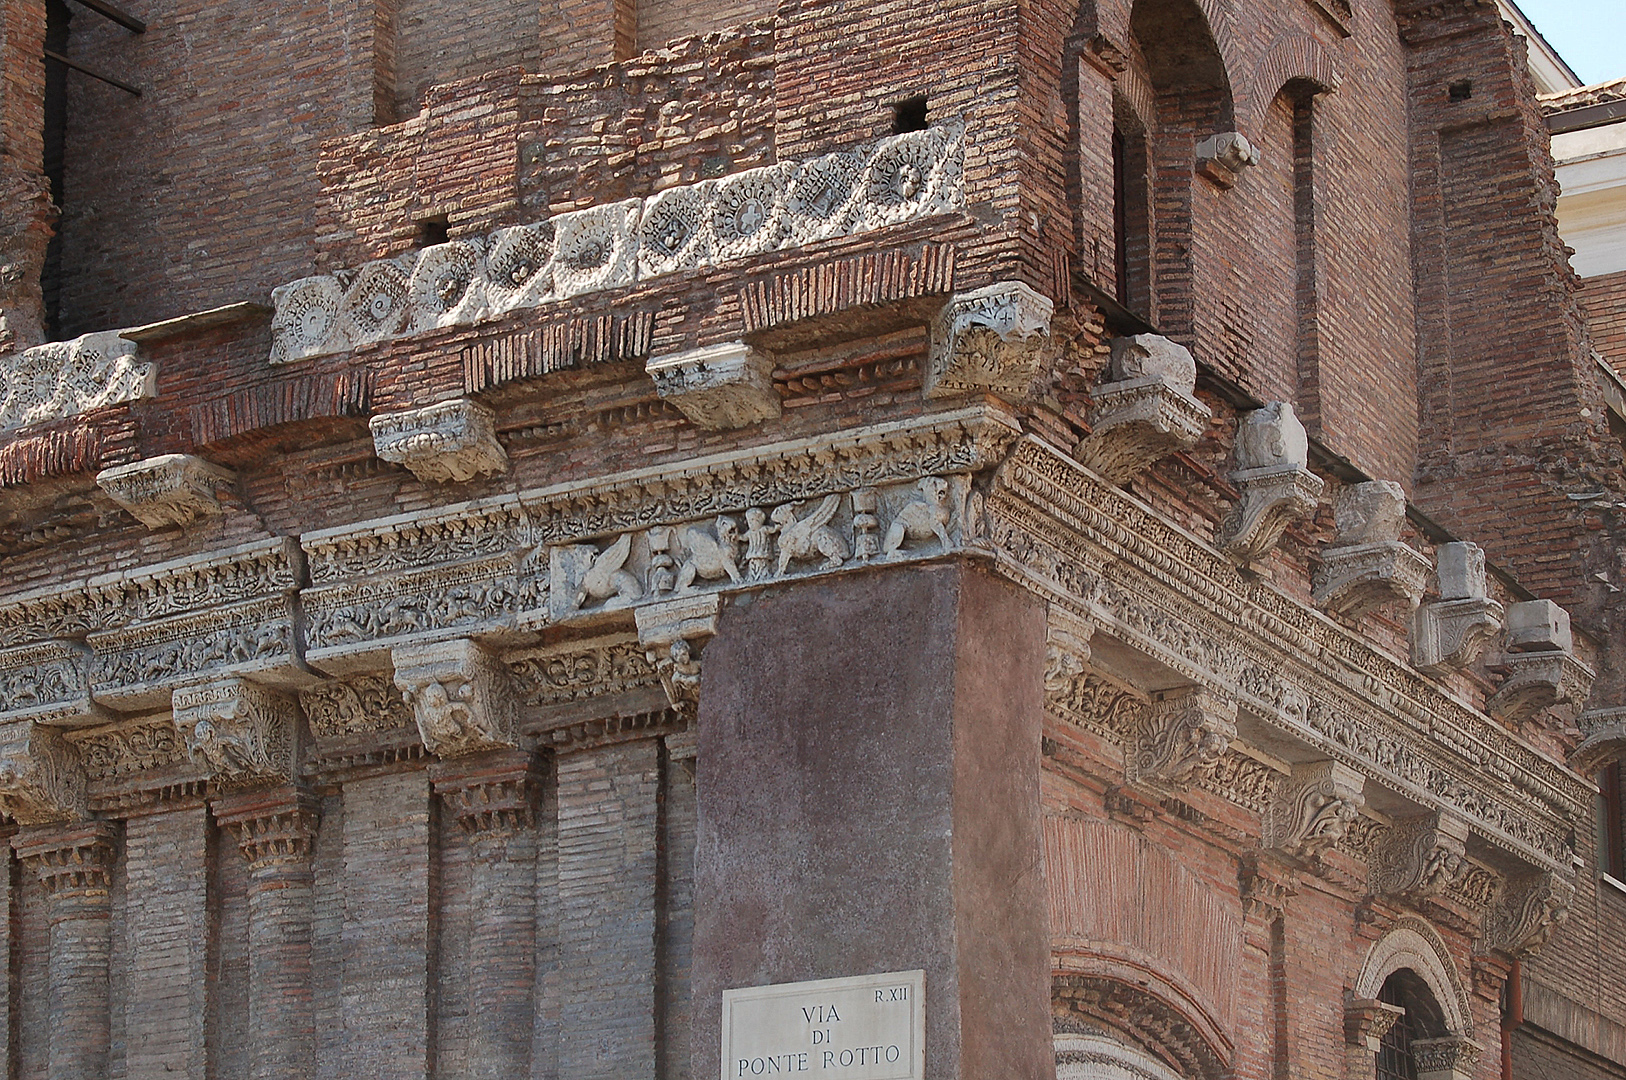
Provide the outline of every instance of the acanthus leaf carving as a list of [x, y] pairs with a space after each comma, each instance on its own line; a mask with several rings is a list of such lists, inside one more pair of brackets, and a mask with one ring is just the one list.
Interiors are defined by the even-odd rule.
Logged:
[[397, 646], [391, 651], [395, 682], [403, 699], [412, 709], [424, 746], [444, 759], [496, 748], [517, 746], [517, 707], [507, 668], [479, 644], [465, 637]]
[[1431, 813], [1396, 820], [1371, 860], [1370, 877], [1372, 891], [1376, 894], [1416, 898], [1437, 895], [1450, 891], [1472, 866], [1466, 859], [1467, 822], [1447, 814]]
[[427, 483], [467, 482], [482, 474], [500, 474], [508, 468], [507, 454], [495, 436], [495, 414], [487, 407], [465, 397], [409, 410], [374, 415], [369, 422], [378, 458], [407, 467], [418, 479]]
[[1515, 725], [1532, 719], [1546, 709], [1560, 707], [1573, 714], [1584, 706], [1596, 675], [1592, 669], [1568, 652], [1505, 653], [1496, 666], [1507, 674], [1485, 706], [1487, 712]]
[[1589, 710], [1581, 715], [1576, 722], [1583, 740], [1569, 755], [1569, 763], [1572, 769], [1588, 776], [1608, 761], [1626, 759], [1626, 707]]
[[22, 719], [0, 726], [0, 809], [21, 825], [37, 825], [83, 819], [88, 813], [85, 778], [77, 749], [58, 731]]
[[1357, 818], [1365, 802], [1363, 793], [1364, 777], [1357, 771], [1338, 761], [1326, 760], [1295, 766], [1290, 781], [1282, 787], [1266, 821], [1263, 846], [1298, 859], [1311, 860], [1343, 837]]
[[1568, 917], [1575, 892], [1574, 882], [1555, 872], [1539, 872], [1508, 878], [1496, 899], [1476, 947], [1477, 952], [1498, 952], [1517, 958], [1532, 954], [1545, 945], [1558, 925]]
[[944, 307], [932, 327], [931, 349], [924, 380], [924, 394], [929, 398], [981, 392], [1001, 393], [1018, 401], [1027, 398], [1032, 381], [1038, 376], [1049, 344], [1053, 302], [1023, 283], [1009, 280], [954, 296]]
[[1235, 700], [1202, 687], [1189, 687], [1182, 690], [1158, 693], [1144, 711], [1132, 754], [1127, 756], [1130, 782], [1150, 780], [1183, 788], [1211, 775], [1237, 735]]
[[608, 638], [569, 642], [559, 645], [507, 653], [504, 660], [513, 676], [515, 690], [521, 701], [532, 706], [550, 706], [653, 687], [662, 683], [657, 667], [647, 659], [645, 647], [634, 640]]
[[397, 729], [413, 724], [413, 714], [389, 677], [379, 675], [361, 674], [339, 681], [326, 682], [300, 692], [300, 701], [314, 736], [325, 739], [340, 738], [376, 731]]

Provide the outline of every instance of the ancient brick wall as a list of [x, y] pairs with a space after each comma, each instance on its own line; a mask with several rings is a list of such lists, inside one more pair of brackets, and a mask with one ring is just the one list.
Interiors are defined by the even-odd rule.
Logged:
[[1617, 371], [1626, 375], [1626, 271], [1584, 279], [1581, 300], [1587, 314], [1589, 332], [1593, 345]]

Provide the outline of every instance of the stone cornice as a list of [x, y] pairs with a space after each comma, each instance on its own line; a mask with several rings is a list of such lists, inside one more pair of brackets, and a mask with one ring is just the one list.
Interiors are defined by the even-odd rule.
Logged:
[[1261, 581], [1250, 580], [1211, 547], [1031, 437], [1015, 449], [988, 498], [986, 512], [991, 538], [1006, 572], [1196, 682], [1235, 695], [1247, 712], [1427, 807], [1453, 809], [1472, 823], [1473, 831], [1541, 868], [1569, 867], [1569, 833], [1590, 799], [1591, 785], [1488, 718], [1449, 696], [1405, 666]]

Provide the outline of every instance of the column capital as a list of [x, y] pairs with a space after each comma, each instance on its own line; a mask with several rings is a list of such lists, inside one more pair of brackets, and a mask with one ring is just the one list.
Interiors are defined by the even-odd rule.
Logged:
[[502, 748], [434, 764], [430, 768], [430, 778], [436, 793], [456, 816], [462, 829], [472, 834], [496, 835], [514, 833], [530, 827], [534, 821], [534, 808], [541, 781], [535, 757], [524, 750]]
[[252, 872], [280, 866], [303, 867], [309, 865], [319, 817], [315, 799], [307, 793], [291, 787], [274, 787], [242, 792], [213, 800], [211, 804], [217, 823], [233, 832]]
[[65, 740], [60, 731], [25, 720], [5, 725], [0, 730], [0, 808], [24, 826], [79, 820], [87, 816], [86, 780], [80, 765], [78, 750]]
[[116, 853], [116, 830], [112, 823], [98, 820], [69, 825], [28, 827], [20, 831], [11, 841], [18, 858], [37, 874], [47, 894], [57, 897], [106, 897], [110, 883], [110, 872]]
[[211, 787], [238, 788], [293, 780], [297, 759], [298, 707], [292, 700], [245, 679], [230, 678], [200, 685], [178, 688], [172, 692], [172, 721], [185, 740], [189, 757], [210, 769]]

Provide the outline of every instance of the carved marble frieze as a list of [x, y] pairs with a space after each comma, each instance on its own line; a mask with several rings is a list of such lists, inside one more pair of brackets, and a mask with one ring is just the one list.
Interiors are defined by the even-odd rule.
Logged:
[[332, 672], [369, 669], [381, 651], [405, 640], [527, 632], [547, 625], [580, 622], [693, 593], [737, 588], [887, 560], [933, 557], [961, 548], [978, 534], [969, 475], [990, 467], [1018, 433], [1005, 413], [981, 405], [921, 420], [856, 429], [821, 439], [786, 442], [694, 460], [672, 470], [657, 468], [305, 535], [312, 586], [301, 593], [310, 663]]
[[984, 508], [988, 536], [1005, 571], [1098, 627], [1196, 683], [1232, 695], [1247, 714], [1427, 808], [1448, 810], [1467, 819], [1473, 832], [1539, 868], [1567, 867], [1572, 854], [1569, 838], [1591, 797], [1585, 782], [1482, 714], [1443, 693], [1426, 678], [1326, 618], [1243, 572], [1233, 561], [1035, 439], [1023, 439], [999, 472]]
[[960, 210], [965, 202], [963, 179], [964, 124], [952, 121], [804, 161], [781, 163], [665, 190], [651, 196], [559, 214], [545, 221], [500, 229], [485, 237], [457, 240], [332, 274], [299, 279], [274, 289], [271, 363], [285, 363], [444, 327], [470, 324], [514, 310], [806, 244]]
[[520, 649], [504, 654], [516, 693], [521, 702], [530, 707], [560, 706], [587, 699], [659, 687], [662, 681], [657, 667], [648, 660], [646, 648], [633, 637], [623, 634], [569, 642], [554, 646]]
[[0, 357], [0, 432], [70, 418], [87, 410], [153, 397], [156, 392], [156, 368], [152, 363], [139, 359], [137, 343], [120, 337], [120, 331], [114, 330], [85, 335], [70, 341], [49, 343]]
[[101, 726], [72, 733], [68, 738], [78, 749], [85, 774], [92, 784], [122, 785], [140, 777], [156, 774], [168, 774], [191, 765], [185, 739], [167, 716]]
[[31, 643], [0, 650], [0, 722], [25, 719], [61, 725], [79, 725], [106, 719], [105, 711], [91, 699], [89, 679], [91, 656], [89, 649], [78, 642], [56, 640]]
[[300, 692], [299, 699], [313, 735], [319, 739], [340, 739], [409, 727], [415, 722], [412, 712], [389, 676], [374, 674], [359, 674], [348, 679], [327, 681]]

